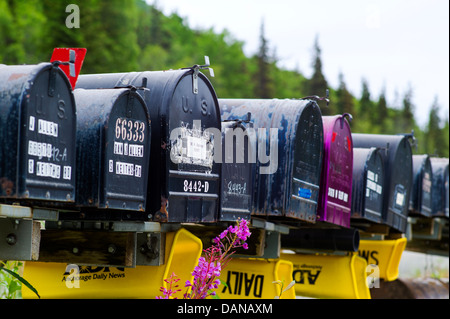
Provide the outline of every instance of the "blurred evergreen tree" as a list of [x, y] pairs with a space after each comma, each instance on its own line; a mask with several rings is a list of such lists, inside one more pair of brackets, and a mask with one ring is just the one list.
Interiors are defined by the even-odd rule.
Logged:
[[425, 135], [426, 143], [426, 152], [429, 154], [435, 154], [442, 157], [445, 152], [444, 150], [447, 149], [448, 154], [448, 144], [446, 145], [443, 132], [444, 130], [440, 127], [441, 121], [439, 115], [440, 110], [440, 106], [437, 97], [435, 97], [429, 113], [429, 118], [427, 126]]
[[385, 88], [383, 87], [381, 92], [376, 106], [376, 110], [374, 118], [378, 127], [378, 132], [376, 133], [381, 133], [385, 132], [387, 127], [386, 120], [388, 117], [388, 108], [386, 98]]
[[355, 117], [355, 111], [353, 97], [346, 87], [346, 84], [344, 80], [344, 76], [342, 72], [340, 72], [339, 75], [339, 86], [336, 92], [337, 99], [335, 105], [335, 109], [338, 115], [339, 114], [348, 113]]
[[255, 90], [255, 96], [259, 98], [273, 98], [274, 94], [273, 81], [271, 72], [272, 66], [269, 55], [269, 49], [267, 40], [265, 36], [264, 21], [262, 21], [260, 28], [260, 41], [259, 50], [256, 56], [257, 65], [258, 67], [255, 76], [256, 83]]
[[375, 105], [371, 98], [368, 81], [364, 78], [362, 78], [361, 83], [362, 89], [361, 93], [361, 97], [359, 101], [359, 111], [358, 113], [361, 120], [365, 125], [366, 129], [372, 132], [377, 124], [377, 116], [375, 111]]
[[[321, 50], [319, 46], [318, 34], [315, 39], [313, 50], [313, 61], [312, 65], [313, 69], [313, 74], [311, 78], [307, 83], [307, 96], [316, 95], [320, 97], [324, 97], [328, 88], [328, 84], [322, 71]], [[331, 115], [335, 114], [334, 105], [330, 103], [327, 108], [326, 102], [322, 101], [318, 101], [320, 107], [323, 115]]]
[[413, 90], [411, 86], [410, 85], [404, 95], [402, 102], [402, 108], [400, 114], [399, 122], [399, 126], [398, 127], [400, 131], [397, 133], [409, 133], [416, 125], [414, 117], [414, 107], [412, 99], [413, 97]]

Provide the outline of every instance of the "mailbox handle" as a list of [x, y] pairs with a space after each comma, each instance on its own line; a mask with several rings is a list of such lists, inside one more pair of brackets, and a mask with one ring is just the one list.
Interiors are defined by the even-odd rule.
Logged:
[[352, 122], [353, 118], [351, 114], [349, 113], [343, 113], [341, 117], [341, 129], [343, 129], [344, 123], [344, 119], [347, 118], [347, 120], [349, 123], [350, 124]]

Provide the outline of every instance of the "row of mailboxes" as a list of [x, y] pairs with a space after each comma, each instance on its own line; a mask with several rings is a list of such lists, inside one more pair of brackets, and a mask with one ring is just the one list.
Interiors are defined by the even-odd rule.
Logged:
[[[0, 172], [2, 201], [44, 207], [62, 207], [71, 212], [61, 214], [61, 218], [116, 218], [110, 210], [121, 210], [139, 212], [132, 218], [182, 222], [208, 222], [217, 221], [219, 199], [221, 164], [213, 161], [212, 155], [214, 134], [205, 129], [216, 128], [221, 139], [221, 124], [216, 95], [209, 81], [200, 73], [194, 77], [194, 70], [190, 69], [160, 72], [150, 72], [81, 76], [74, 93], [66, 76], [56, 64], [45, 63], [35, 66], [0, 66], [0, 131], [2, 142]], [[78, 208], [84, 208], [83, 214], [75, 214]]]
[[[322, 222], [349, 228], [351, 219], [364, 219], [377, 223], [385, 223], [397, 231], [404, 232], [409, 209], [414, 213], [427, 216], [448, 214], [448, 191], [435, 196], [433, 190], [448, 188], [448, 161], [413, 155], [406, 135], [352, 134], [346, 115], [323, 116], [316, 102], [308, 100], [217, 99], [214, 89], [205, 76], [192, 69], [146, 72], [81, 75], [73, 92], [66, 76], [55, 64], [44, 63], [33, 66], [0, 66], [0, 132], [2, 141], [0, 171], [2, 201], [23, 202], [38, 206], [84, 208], [83, 219], [122, 218], [118, 211], [136, 212], [132, 218], [172, 222], [201, 222], [232, 221], [238, 218], [249, 219], [251, 215], [292, 222], [313, 223]], [[67, 214], [71, 219], [82, 215]]]
[[408, 135], [387, 135], [365, 134], [352, 134], [354, 147], [368, 148], [377, 147], [383, 149], [380, 153], [382, 157], [384, 165], [384, 177], [382, 187], [383, 196], [382, 213], [382, 221], [396, 231], [402, 232], [406, 232], [408, 211], [412, 185], [412, 152]]

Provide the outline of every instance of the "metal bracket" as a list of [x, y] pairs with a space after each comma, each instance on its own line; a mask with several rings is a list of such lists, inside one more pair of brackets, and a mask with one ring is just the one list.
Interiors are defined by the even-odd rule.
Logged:
[[328, 107], [330, 101], [329, 96], [329, 89], [326, 89], [326, 93], [325, 97], [320, 97], [316, 95], [311, 96], [307, 96], [300, 99], [303, 100], [311, 99], [317, 101], [326, 101], [326, 106]]
[[29, 219], [0, 218], [0, 260], [21, 260], [23, 261], [38, 260], [39, 256], [40, 236], [40, 223]]
[[284, 225], [279, 224], [275, 224], [264, 220], [252, 218], [251, 222], [253, 227], [258, 228], [264, 229], [268, 231], [273, 231], [278, 232], [285, 235], [289, 234], [289, 227]]
[[193, 92], [194, 94], [198, 94], [198, 78], [199, 70], [202, 69], [209, 69], [210, 75], [211, 77], [215, 77], [213, 69], [209, 67], [210, 65], [210, 61], [208, 56], [205, 56], [205, 63], [204, 65], [200, 65], [196, 64], [194, 66], [186, 68], [181, 68], [184, 69], [192, 69], [193, 71]]
[[75, 77], [76, 76], [75, 65], [76, 54], [74, 50], [70, 50], [69, 53], [69, 60], [68, 62], [64, 61], [54, 61], [52, 62], [52, 66], [50, 72], [49, 81], [48, 92], [48, 96], [52, 97], [54, 96], [56, 81], [56, 70], [59, 66], [60, 65], [69, 65], [69, 73], [71, 77]]
[[136, 265], [151, 266], [159, 266], [164, 264], [165, 250], [165, 233], [137, 233], [137, 244]]

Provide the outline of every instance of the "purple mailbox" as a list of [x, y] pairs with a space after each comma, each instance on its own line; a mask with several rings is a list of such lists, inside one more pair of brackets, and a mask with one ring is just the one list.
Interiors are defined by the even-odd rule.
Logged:
[[352, 139], [350, 127], [346, 117], [351, 120], [351, 115], [346, 113], [342, 115], [328, 116], [322, 117], [324, 134], [324, 155], [322, 165], [322, 169], [319, 198], [319, 203], [317, 211], [317, 221], [322, 221], [350, 228], [351, 205], [353, 162], [353, 152]]

